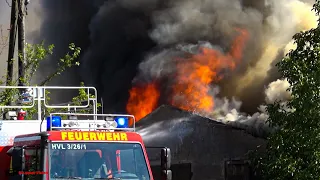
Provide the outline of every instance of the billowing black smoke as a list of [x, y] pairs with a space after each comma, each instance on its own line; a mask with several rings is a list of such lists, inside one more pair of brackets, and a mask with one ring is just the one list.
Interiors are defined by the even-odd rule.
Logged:
[[55, 54], [50, 60], [43, 63], [39, 73], [39, 79], [53, 71], [53, 67], [61, 56], [67, 52], [67, 46], [71, 41], [82, 48], [81, 68], [74, 68], [65, 73], [63, 77], [58, 78], [50, 85], [79, 85], [79, 81], [85, 81], [87, 85], [92, 85], [98, 88], [98, 92], [104, 99], [104, 106], [111, 111], [123, 112], [127, 98], [128, 89], [131, 87], [131, 82], [136, 73], [136, 69], [139, 63], [143, 58], [144, 54], [150, 50], [155, 45], [148, 36], [148, 31], [151, 27], [151, 23], [149, 17], [150, 13], [127, 9], [119, 6], [117, 2], [108, 2], [104, 4], [105, 0], [93, 0], [95, 1], [80, 0], [75, 3], [71, 0], [56, 0], [52, 1], [39, 1], [42, 10], [40, 14], [43, 18], [43, 22], [41, 28], [38, 32], [34, 32], [31, 36], [35, 38], [39, 42], [44, 39], [47, 44], [55, 44]]
[[[287, 3], [282, 0], [171, 0], [98, 0], [91, 1], [79, 0], [76, 3], [72, 0], [55, 0], [53, 1], [40, 1], [43, 11], [44, 21], [40, 33], [39, 39], [45, 39], [50, 43], [54, 43], [59, 51], [55, 56], [58, 57], [64, 54], [68, 43], [73, 42], [82, 47], [81, 68], [68, 72], [69, 78], [58, 79], [55, 84], [63, 85], [68, 84], [76, 85], [80, 80], [84, 80], [87, 85], [92, 85], [98, 88], [99, 94], [103, 97], [105, 110], [109, 112], [124, 112], [129, 90], [135, 77], [138, 77], [138, 83], [142, 73], [144, 76], [140, 79], [153, 78], [152, 74], [157, 72], [170, 71], [170, 67], [157, 66], [171, 60], [171, 55], [158, 58], [165, 51], [172, 51], [178, 46], [186, 47], [192, 45], [198, 45], [205, 42], [222, 51], [227, 51], [235, 36], [234, 27], [240, 27], [248, 30], [250, 38], [245, 47], [243, 61], [240, 67], [224, 81], [219, 84], [222, 90], [220, 95], [229, 97], [234, 96], [241, 97], [246, 112], [255, 112], [257, 105], [264, 101], [263, 92], [264, 86], [278, 77], [272, 67], [264, 68], [272, 70], [264, 77], [258, 78], [259, 82], [252, 86], [241, 87], [242, 91], [237, 93], [233, 92], [239, 85], [238, 81], [250, 68], [254, 68], [260, 59], [270, 39], [275, 38], [277, 42], [276, 47], [284, 47], [289, 41], [296, 30], [291, 30], [298, 23], [291, 18], [292, 12], [288, 12], [288, 8], [282, 9]], [[50, 65], [45, 64], [41, 74], [51, 70]], [[281, 52], [276, 52], [280, 57], [273, 57], [271, 62], [282, 57]], [[158, 55], [157, 63], [152, 61], [154, 55]], [[251, 94], [249, 97], [243, 94]]]
[[90, 46], [82, 58], [82, 76], [87, 84], [96, 86], [103, 98], [105, 107], [107, 111], [114, 112], [124, 111], [125, 104], [128, 98], [128, 90], [130, 89], [132, 80], [136, 74], [136, 70], [138, 65], [144, 57], [144, 56], [156, 44], [148, 37], [148, 31], [151, 29], [150, 12], [136, 9], [131, 9], [121, 6], [120, 3], [110, 1], [105, 3], [100, 9], [89, 25], [91, 33], [90, 35], [91, 41]]
[[[112, 111], [123, 111], [128, 97], [128, 91], [132, 85], [132, 80], [137, 74], [137, 66], [147, 55], [149, 56], [165, 49], [169, 49], [181, 43], [197, 43], [201, 41], [217, 42], [220, 47], [228, 47], [236, 34], [232, 30], [233, 25], [245, 26], [246, 28], [250, 28], [250, 33], [256, 36], [255, 41], [250, 41], [249, 46], [255, 48], [250, 52], [259, 50], [259, 39], [260, 35], [258, 30], [262, 20], [261, 14], [248, 10], [248, 13], [257, 14], [249, 16], [246, 12], [239, 14], [232, 14], [225, 25], [223, 18], [216, 16], [214, 11], [226, 5], [225, 10], [229, 8], [231, 9], [235, 6], [230, 2], [215, 1], [217, 5], [216, 8], [212, 7], [199, 6], [204, 12], [203, 24], [196, 23], [192, 24], [192, 19], [188, 22], [177, 28], [178, 32], [174, 32], [174, 29], [165, 29], [172, 27], [170, 23], [180, 23], [182, 17], [175, 15], [175, 13], [185, 13], [180, 15], [188, 18], [192, 18], [193, 15], [188, 16], [188, 11], [190, 7], [195, 7], [195, 3], [186, 8], [186, 12], [177, 9], [179, 2], [183, 7], [184, 1], [131, 1], [122, 0], [118, 1], [110, 1], [101, 6], [99, 11], [92, 20], [89, 27], [91, 32], [90, 36], [91, 43], [82, 59], [83, 77], [88, 84], [97, 86], [104, 99], [106, 109]], [[163, 57], [157, 62], [153, 62], [149, 67], [154, 70], [155, 69], [150, 67], [163, 62], [168, 61], [170, 57]], [[256, 56], [260, 53], [248, 53], [245, 57]], [[211, 6], [215, 3], [209, 2], [206, 3]], [[195, 21], [199, 21], [201, 17], [196, 17]], [[258, 5], [252, 4], [246, 3], [253, 7]], [[243, 66], [247, 66], [244, 62]], [[159, 71], [159, 68], [154, 71]]]
[[[55, 45], [54, 54], [47, 61], [43, 61], [34, 80], [36, 82], [40, 82], [48, 75], [54, 71], [60, 58], [64, 56], [67, 52], [69, 43], [73, 42], [84, 50], [88, 47], [90, 40], [90, 32], [88, 26], [92, 18], [96, 13], [103, 1], [99, 0], [88, 1], [86, 0], [78, 0], [76, 3], [71, 0], [54, 0], [44, 1], [41, 0], [37, 1], [32, 1], [30, 5], [39, 12], [34, 16], [40, 16], [42, 22], [39, 30], [27, 35], [34, 43], [38, 43], [44, 40], [46, 45], [53, 44]], [[52, 81], [49, 85], [70, 86], [78, 86], [80, 81], [82, 80], [79, 74], [79, 68], [72, 68], [63, 74], [63, 76], [59, 76]], [[75, 92], [67, 92], [67, 94], [61, 94], [57, 97], [54, 93], [53, 103], [60, 103], [69, 101]]]
[[[89, 37], [90, 31], [89, 33], [88, 25], [94, 15], [98, 9], [100, 5], [98, 1], [93, 1], [79, 0], [75, 3], [74, 1], [69, 0], [65, 0], [43, 1], [39, 0], [39, 4], [41, 11], [38, 15], [43, 17], [41, 17], [43, 22], [39, 30], [28, 35], [33, 38], [36, 43], [45, 40], [46, 44], [55, 44], [55, 52], [53, 56], [49, 61], [43, 61], [42, 67], [40, 68], [39, 79], [42, 79], [44, 75], [50, 74], [54, 69], [52, 66], [55, 66], [60, 57], [66, 54], [68, 50], [68, 44], [72, 42], [84, 49], [88, 46], [90, 41]], [[71, 69], [66, 75], [70, 77], [68, 78], [61, 77], [54, 80], [51, 84], [60, 85], [79, 85], [79, 78], [77, 69]]]

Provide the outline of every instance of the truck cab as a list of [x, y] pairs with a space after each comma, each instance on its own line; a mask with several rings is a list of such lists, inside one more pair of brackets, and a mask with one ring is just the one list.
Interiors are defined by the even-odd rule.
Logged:
[[[45, 101], [45, 97], [41, 96], [49, 87], [27, 87], [33, 90], [37, 94], [32, 94], [28, 101], [24, 100], [29, 103], [26, 107], [30, 107], [30, 100], [32, 105], [37, 105], [38, 111], [37, 120], [18, 120], [18, 118], [13, 118], [2, 120], [2, 127], [0, 133], [0, 138], [5, 133], [9, 140], [2, 148], [0, 155], [3, 160], [3, 164], [0, 168], [1, 173], [0, 178], [5, 180], [50, 179], [83, 179], [87, 180], [96, 179], [142, 180], [154, 180], [149, 162], [147, 152], [141, 136], [135, 132], [135, 119], [133, 115], [117, 114], [97, 114], [96, 100], [97, 94], [93, 98], [88, 95], [88, 104], [92, 101], [94, 106], [83, 105], [71, 107], [70, 105], [49, 105]], [[161, 147], [161, 155], [162, 179], [171, 180], [170, 161], [170, 148]], [[70, 112], [70, 108], [87, 108], [93, 106], [93, 113], [82, 113]], [[43, 113], [43, 107], [48, 108], [59, 108], [63, 109], [68, 108], [67, 112], [60, 111], [47, 114]], [[17, 108], [19, 112], [28, 113], [27, 108], [19, 106], [0, 106], [3, 109], [8, 108], [12, 109]], [[96, 92], [94, 88], [90, 87], [87, 91], [92, 90]], [[25, 132], [35, 131], [31, 133], [25, 133]], [[5, 129], [11, 126], [12, 129]], [[10, 87], [13, 88], [22, 88], [20, 87]]]

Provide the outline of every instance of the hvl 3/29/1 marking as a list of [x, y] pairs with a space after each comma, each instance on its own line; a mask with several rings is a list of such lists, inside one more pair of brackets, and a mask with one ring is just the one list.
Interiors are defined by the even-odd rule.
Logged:
[[72, 143], [53, 143], [55, 144], [51, 144], [52, 149], [61, 149], [76, 150], [80, 150], [87, 149], [86, 146], [86, 144]]

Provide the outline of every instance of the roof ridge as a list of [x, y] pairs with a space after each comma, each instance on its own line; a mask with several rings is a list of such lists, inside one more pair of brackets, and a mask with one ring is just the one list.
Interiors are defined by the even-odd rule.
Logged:
[[200, 114], [188, 111], [186, 111], [168, 104], [162, 104], [156, 109], [140, 120], [138, 123], [141, 121], [142, 122], [144, 122], [144, 119], [149, 119], [155, 114], [160, 111], [164, 109], [166, 109], [170, 110], [170, 109], [181, 112], [181, 113], [188, 114], [191, 116], [196, 116], [200, 117], [204, 119], [207, 119], [224, 126], [239, 130], [241, 130], [255, 137], [266, 139], [270, 132], [269, 130], [263, 127], [262, 128], [260, 127], [251, 126], [247, 124], [242, 123], [238, 121], [223, 121], [218, 119], [214, 119], [209, 117], [204, 116]]

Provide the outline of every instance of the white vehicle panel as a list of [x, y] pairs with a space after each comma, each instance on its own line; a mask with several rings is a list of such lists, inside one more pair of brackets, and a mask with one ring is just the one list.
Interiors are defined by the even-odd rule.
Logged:
[[[13, 145], [13, 141], [15, 136], [20, 135], [27, 134], [36, 133], [40, 132], [40, 127], [41, 121], [37, 120], [18, 120], [14, 121], [4, 120], [0, 120], [0, 146], [11, 146]], [[45, 131], [46, 129], [46, 122], [43, 122], [42, 126], [42, 130]]]

